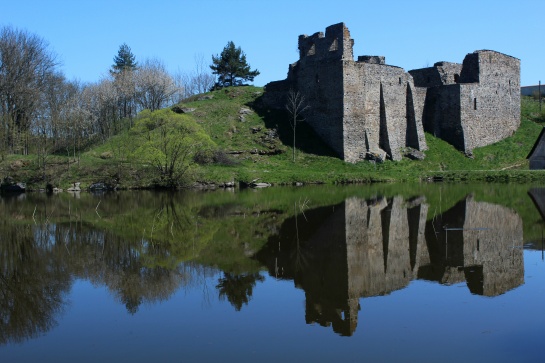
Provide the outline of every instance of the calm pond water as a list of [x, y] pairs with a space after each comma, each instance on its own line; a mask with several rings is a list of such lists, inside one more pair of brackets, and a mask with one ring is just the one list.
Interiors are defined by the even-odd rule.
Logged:
[[542, 342], [545, 331], [545, 266], [543, 248], [545, 185], [517, 185], [382, 184], [369, 186], [277, 188], [258, 190], [162, 193], [136, 192], [48, 196], [36, 193], [0, 198], [0, 362], [255, 362], [303, 361], [438, 362], [533, 362], [545, 360]]

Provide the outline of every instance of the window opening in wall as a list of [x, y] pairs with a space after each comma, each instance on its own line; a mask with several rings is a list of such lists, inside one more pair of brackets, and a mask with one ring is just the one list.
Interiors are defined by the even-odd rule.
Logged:
[[317, 73], [315, 77], [316, 83], [319, 83], [320, 81], [319, 76]]
[[454, 81], [455, 83], [459, 83], [459, 74], [454, 74]]
[[312, 45], [309, 49], [307, 53], [307, 56], [310, 56], [315, 55], [315, 44], [312, 44]]
[[336, 38], [335, 38], [332, 43], [329, 49], [329, 51], [337, 51], [338, 49], [338, 42]]
[[477, 110], [477, 98], [474, 98], [473, 102], [474, 104], [474, 110]]
[[402, 80], [400, 76], [399, 78], [399, 84], [401, 85], [402, 84]]

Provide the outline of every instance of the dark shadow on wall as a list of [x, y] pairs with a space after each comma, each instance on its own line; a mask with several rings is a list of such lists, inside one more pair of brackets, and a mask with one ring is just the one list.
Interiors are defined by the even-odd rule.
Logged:
[[407, 107], [406, 116], [407, 121], [406, 132], [406, 137], [405, 144], [410, 147], [418, 149], [419, 147], [417, 128], [417, 123], [414, 108], [413, 97], [413, 93], [411, 89], [409, 84], [407, 84], [406, 97], [406, 103]]
[[[282, 144], [290, 148], [293, 148], [293, 130], [290, 123], [290, 116], [287, 111], [281, 110], [271, 109], [265, 106], [261, 95], [253, 102], [246, 104], [250, 107], [264, 120], [267, 129], [275, 129]], [[339, 157], [316, 133], [305, 121], [298, 121], [296, 128], [296, 140], [295, 142], [297, 150], [310, 154], [321, 156], [326, 156]]]
[[387, 123], [386, 110], [382, 82], [380, 85], [380, 117], [379, 140], [379, 147], [384, 150], [388, 154], [391, 159], [392, 156], [392, 152], [390, 147], [389, 134]]

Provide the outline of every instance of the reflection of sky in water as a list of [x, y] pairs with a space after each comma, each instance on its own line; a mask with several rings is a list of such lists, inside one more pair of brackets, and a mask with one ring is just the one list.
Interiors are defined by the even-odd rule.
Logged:
[[[0, 356], [4, 362], [63, 361], [91, 362], [96, 361], [256, 361], [331, 361], [340, 357], [344, 360], [426, 361], [435, 360], [443, 362], [476, 361], [523, 361], [540, 355], [540, 344], [545, 318], [542, 307], [545, 300], [545, 264], [541, 258], [541, 252], [525, 251], [525, 284], [505, 294], [492, 298], [471, 294], [464, 283], [447, 286], [420, 280], [412, 281], [408, 287], [385, 296], [360, 299], [361, 308], [358, 328], [352, 337], [341, 337], [326, 329], [304, 323], [304, 291], [294, 288], [292, 281], [277, 280], [269, 276], [255, 287], [252, 301], [237, 313], [227, 301], [219, 301], [216, 292], [208, 295], [202, 285], [179, 289], [167, 302], [141, 306], [137, 314], [131, 315], [102, 287], [94, 287], [88, 282], [79, 280], [74, 283], [66, 313], [59, 320], [59, 325], [46, 335], [22, 345], [1, 347]], [[221, 273], [206, 279], [206, 286], [213, 288]]]

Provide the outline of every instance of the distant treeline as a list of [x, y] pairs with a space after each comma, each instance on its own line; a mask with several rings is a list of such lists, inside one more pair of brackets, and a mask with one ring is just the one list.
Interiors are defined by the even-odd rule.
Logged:
[[75, 80], [67, 80], [60, 68], [57, 56], [50, 50], [47, 42], [38, 36], [27, 31], [7, 26], [0, 28], [0, 158], [10, 154], [36, 154], [42, 157], [54, 153], [77, 156], [79, 152], [93, 143], [102, 141], [131, 126], [134, 118], [138, 112], [144, 109], [156, 110], [176, 103], [192, 95], [205, 92], [214, 85], [214, 78], [202, 56], [195, 56], [195, 70], [188, 73], [169, 74], [163, 62], [156, 58], [137, 63], [127, 44], [121, 45], [111, 68], [103, 78], [94, 83], [85, 83]]

